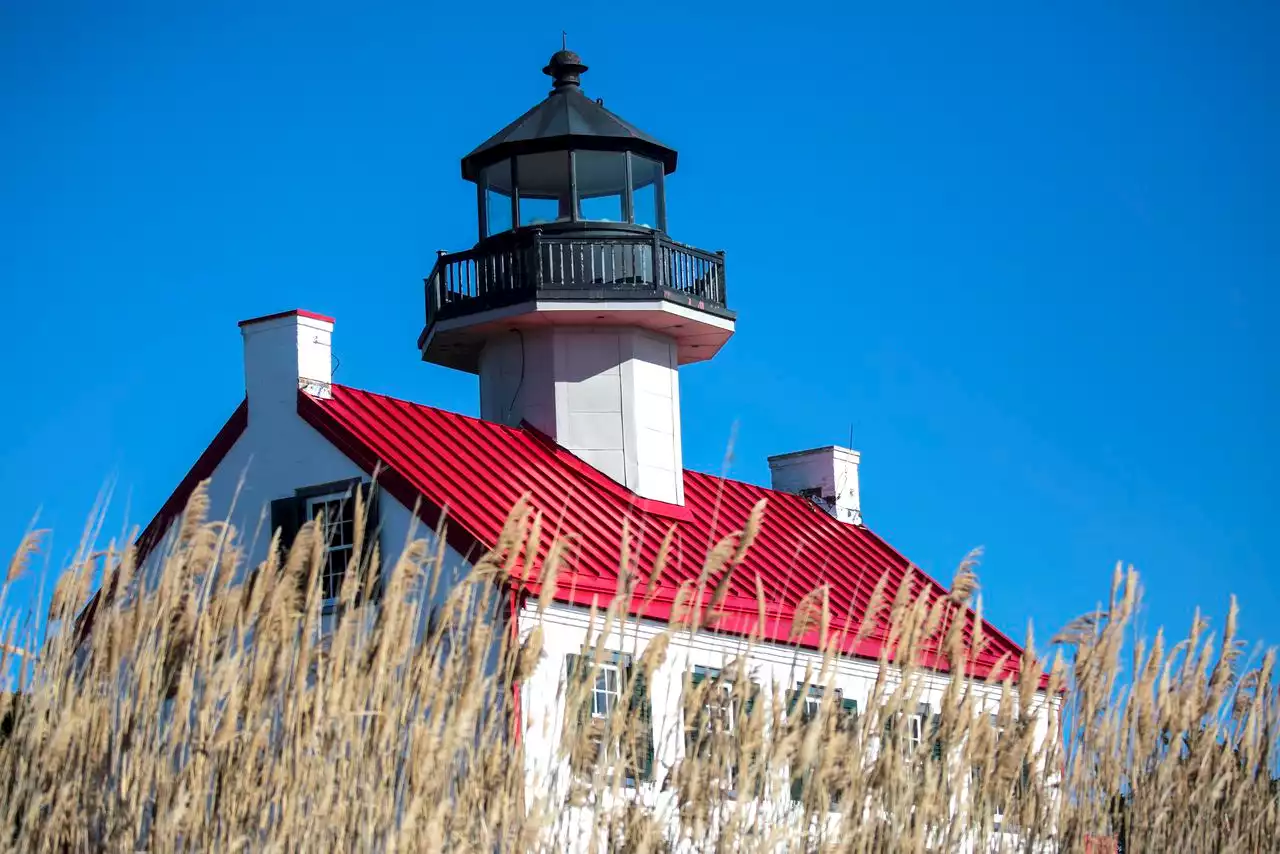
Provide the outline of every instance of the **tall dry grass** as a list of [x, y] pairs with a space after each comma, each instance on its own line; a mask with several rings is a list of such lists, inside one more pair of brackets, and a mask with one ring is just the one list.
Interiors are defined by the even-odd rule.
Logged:
[[[889, 724], [919, 701], [913, 651], [935, 638], [958, 673], [967, 654], [955, 614], [973, 602], [977, 580], [969, 563], [960, 568], [949, 596], [932, 607], [907, 595], [884, 602], [901, 671], [884, 661], [872, 696], [855, 718], [827, 704], [806, 718], [775, 685], [750, 694], [746, 678], [735, 679], [728, 698], [711, 680], [684, 679], [685, 755], [651, 783], [627, 784], [653, 737], [624, 699], [604, 722], [574, 713], [588, 700], [592, 677], [566, 681], [564, 761], [529, 786], [524, 741], [513, 736], [513, 690], [544, 661], [542, 629], [512, 633], [502, 592], [537, 521], [526, 507], [516, 507], [499, 544], [460, 585], [442, 592], [443, 551], [420, 539], [382, 568], [380, 606], [360, 608], [369, 571], [349, 573], [340, 596], [342, 618], [325, 621], [315, 591], [323, 544], [308, 524], [290, 549], [245, 575], [238, 531], [206, 518], [203, 493], [198, 491], [152, 585], [145, 584], [131, 548], [93, 553], [65, 572], [55, 586], [48, 637], [39, 649], [22, 649], [16, 622], [5, 625], [0, 660], [14, 680], [0, 710], [1, 848], [14, 851], [438, 851], [623, 850], [792, 851], [1109, 850], [1108, 838], [1135, 852], [1278, 851], [1277, 696], [1274, 652], [1247, 658], [1235, 633], [1235, 606], [1216, 637], [1199, 618], [1185, 639], [1134, 637], [1140, 590], [1134, 573], [1117, 571], [1105, 608], [1068, 626], [1056, 640], [1063, 653], [1044, 663], [1028, 645], [1023, 672], [1051, 671], [1050, 696], [1063, 689], [1062, 714], [1050, 715], [1048, 738], [1035, 739], [1036, 681], [981, 687], [956, 677], [947, 684], [936, 729], [913, 750]], [[709, 615], [690, 609], [686, 620], [648, 643], [622, 691], [630, 696]], [[74, 632], [75, 616], [100, 578], [105, 593], [87, 637]], [[620, 598], [593, 616], [604, 634], [628, 621]], [[6, 585], [24, 572], [31, 544], [24, 544], [10, 565]], [[805, 678], [817, 684], [836, 663], [830, 652]], [[986, 688], [999, 691], [995, 727], [981, 697]], [[802, 620], [828, 621], [819, 596]], [[643, 571], [624, 583], [629, 591], [644, 584]], [[740, 658], [722, 676], [745, 676]], [[422, 614], [433, 588], [440, 608]], [[725, 716], [706, 718], [710, 706], [727, 709]], [[718, 571], [700, 581], [715, 589]]]

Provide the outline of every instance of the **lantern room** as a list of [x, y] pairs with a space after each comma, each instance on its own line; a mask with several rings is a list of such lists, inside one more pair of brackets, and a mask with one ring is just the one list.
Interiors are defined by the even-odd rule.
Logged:
[[659, 334], [674, 341], [680, 364], [709, 360], [733, 334], [735, 317], [726, 304], [724, 252], [699, 249], [673, 240], [668, 233], [666, 177], [675, 171], [678, 152], [606, 109], [602, 100], [588, 97], [581, 85], [587, 66], [576, 53], [561, 49], [542, 70], [553, 82], [545, 98], [461, 159], [462, 178], [476, 184], [477, 242], [470, 250], [441, 253], [425, 283], [426, 323], [418, 342], [423, 360], [480, 374], [481, 353], [497, 334], [533, 327], [629, 327]]
[[675, 169], [677, 153], [605, 109], [602, 101], [589, 99], [581, 89], [581, 76], [587, 69], [577, 54], [564, 49], [554, 55], [543, 71], [553, 78], [553, 89], [546, 99], [471, 152], [462, 161], [462, 176], [478, 185], [479, 239], [522, 227], [572, 223], [623, 223], [666, 232], [663, 177]]

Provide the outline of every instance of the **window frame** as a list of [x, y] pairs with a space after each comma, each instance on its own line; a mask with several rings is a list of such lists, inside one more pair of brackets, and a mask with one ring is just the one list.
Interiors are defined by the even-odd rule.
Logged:
[[[632, 206], [631, 167], [630, 152], [621, 152], [603, 149], [573, 149], [571, 160], [572, 222], [599, 224], [604, 227], [614, 224], [632, 224], [634, 220]], [[617, 194], [619, 219], [588, 217], [583, 209], [584, 202], [590, 200], [615, 197], [613, 193], [585, 195], [579, 170], [583, 160], [582, 154], [592, 158], [604, 157], [617, 159], [616, 166], [621, 168], [621, 191]]]
[[906, 715], [907, 729], [906, 737], [903, 742], [904, 748], [908, 756], [914, 756], [923, 744], [924, 714], [919, 711]]
[[[337, 605], [338, 595], [347, 573], [355, 559], [355, 512], [354, 489], [349, 489], [343, 492], [322, 493], [318, 495], [302, 497], [305, 521], [320, 522], [317, 510], [325, 513], [323, 529], [325, 563], [317, 579], [322, 592], [321, 601], [322, 610], [332, 610]], [[331, 587], [326, 581], [335, 575], [331, 571], [331, 563], [335, 553], [346, 552], [346, 562]], [[336, 532], [340, 535], [344, 526], [349, 524], [351, 529], [350, 542], [336, 544], [329, 538]], [[331, 520], [327, 514], [329, 506], [337, 504], [340, 516]], [[332, 596], [323, 595], [327, 589]]]
[[626, 155], [626, 199], [627, 223], [636, 224], [635, 203], [635, 175], [634, 160], [637, 158], [648, 161], [653, 164], [656, 170], [656, 176], [653, 182], [654, 192], [654, 214], [655, 222], [651, 228], [662, 233], [667, 233], [665, 202], [665, 168], [660, 161], [627, 151]]
[[[623, 692], [624, 677], [622, 671], [628, 666], [616, 652], [610, 658], [596, 665], [592, 690], [591, 717], [598, 720], [609, 718], [621, 703]], [[603, 713], [597, 711], [598, 705], [597, 700], [603, 696], [606, 708]], [[610, 690], [609, 680], [610, 674], [614, 683]]]

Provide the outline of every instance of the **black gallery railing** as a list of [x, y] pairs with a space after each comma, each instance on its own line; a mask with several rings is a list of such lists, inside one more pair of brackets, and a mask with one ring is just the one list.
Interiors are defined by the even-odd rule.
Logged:
[[610, 298], [675, 297], [686, 303], [712, 309], [726, 309], [724, 252], [709, 252], [678, 243], [659, 233], [601, 236], [546, 234], [535, 228], [496, 236], [467, 251], [441, 254], [425, 282], [427, 323], [513, 304], [530, 298]]

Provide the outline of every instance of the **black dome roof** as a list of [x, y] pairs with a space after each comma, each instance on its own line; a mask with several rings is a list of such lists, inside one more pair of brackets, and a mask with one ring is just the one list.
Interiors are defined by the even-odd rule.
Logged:
[[584, 94], [579, 85], [580, 74], [588, 69], [575, 52], [564, 50], [555, 53], [543, 71], [554, 78], [554, 88], [546, 98], [461, 159], [464, 179], [476, 181], [482, 168], [515, 155], [569, 149], [619, 151], [630, 151], [661, 161], [667, 174], [676, 170], [677, 152], [627, 122]]

